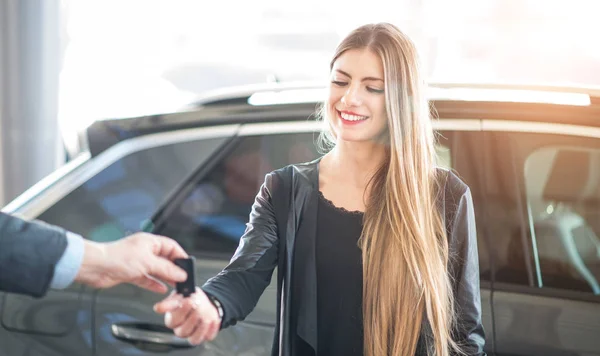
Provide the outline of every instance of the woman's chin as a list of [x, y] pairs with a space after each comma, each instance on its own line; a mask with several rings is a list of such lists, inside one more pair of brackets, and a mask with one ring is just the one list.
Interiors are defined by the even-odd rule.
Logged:
[[343, 141], [344, 143], [361, 144], [367, 144], [367, 143], [371, 144], [377, 142], [376, 138], [374, 137], [367, 137], [359, 135], [342, 135], [344, 134], [336, 136], [338, 137], [338, 141]]

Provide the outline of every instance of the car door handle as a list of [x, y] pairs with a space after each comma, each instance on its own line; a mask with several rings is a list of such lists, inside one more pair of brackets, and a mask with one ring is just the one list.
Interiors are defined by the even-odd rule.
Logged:
[[114, 337], [121, 340], [132, 343], [144, 343], [164, 345], [176, 348], [191, 348], [195, 346], [191, 344], [185, 339], [176, 336], [172, 330], [162, 325], [137, 322], [124, 322], [124, 323], [111, 324], [111, 331]]

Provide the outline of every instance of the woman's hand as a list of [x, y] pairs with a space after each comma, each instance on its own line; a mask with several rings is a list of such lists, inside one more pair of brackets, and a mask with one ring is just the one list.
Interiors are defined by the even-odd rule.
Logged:
[[209, 299], [207, 295], [198, 287], [195, 293], [186, 298], [181, 295], [174, 292], [169, 296], [163, 300], [154, 305], [154, 310], [158, 313], [165, 314], [165, 325], [174, 330], [175, 335], [182, 338], [187, 338], [190, 343], [194, 345], [198, 345], [205, 341], [212, 341], [216, 336], [220, 329], [221, 321], [217, 309]]

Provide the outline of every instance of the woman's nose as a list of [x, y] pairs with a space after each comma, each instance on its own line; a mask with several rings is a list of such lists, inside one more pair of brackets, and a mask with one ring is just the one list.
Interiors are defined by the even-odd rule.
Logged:
[[360, 106], [361, 104], [362, 103], [356, 88], [350, 87], [341, 99], [341, 101], [344, 105], [351, 106]]

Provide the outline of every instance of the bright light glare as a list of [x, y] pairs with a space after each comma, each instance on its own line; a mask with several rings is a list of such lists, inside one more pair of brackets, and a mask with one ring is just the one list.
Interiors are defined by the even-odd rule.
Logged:
[[290, 90], [277, 92], [277, 91], [262, 92], [256, 93], [250, 96], [248, 103], [255, 106], [268, 105], [274, 105], [296, 103], [306, 103], [323, 101], [327, 94], [326, 89], [303, 89], [299, 90]]
[[[442, 88], [432, 87], [428, 89], [428, 100], [487, 101], [510, 102], [535, 103], [542, 103], [562, 105], [590, 106], [590, 98], [588, 94], [578, 93], [553, 92], [530, 90], [492, 89], [448, 88]], [[255, 106], [276, 105], [295, 103], [299, 103], [322, 102], [326, 97], [328, 91], [325, 88], [321, 89], [305, 89], [282, 91], [268, 91], [255, 93], [248, 98], [248, 103]]]
[[546, 91], [526, 90], [485, 89], [455, 88], [429, 88], [429, 95], [430, 99], [438, 99], [472, 101], [489, 101], [512, 102], [535, 103], [542, 103], [564, 105], [589, 106], [591, 102], [588, 94], [580, 93], [550, 92]]

